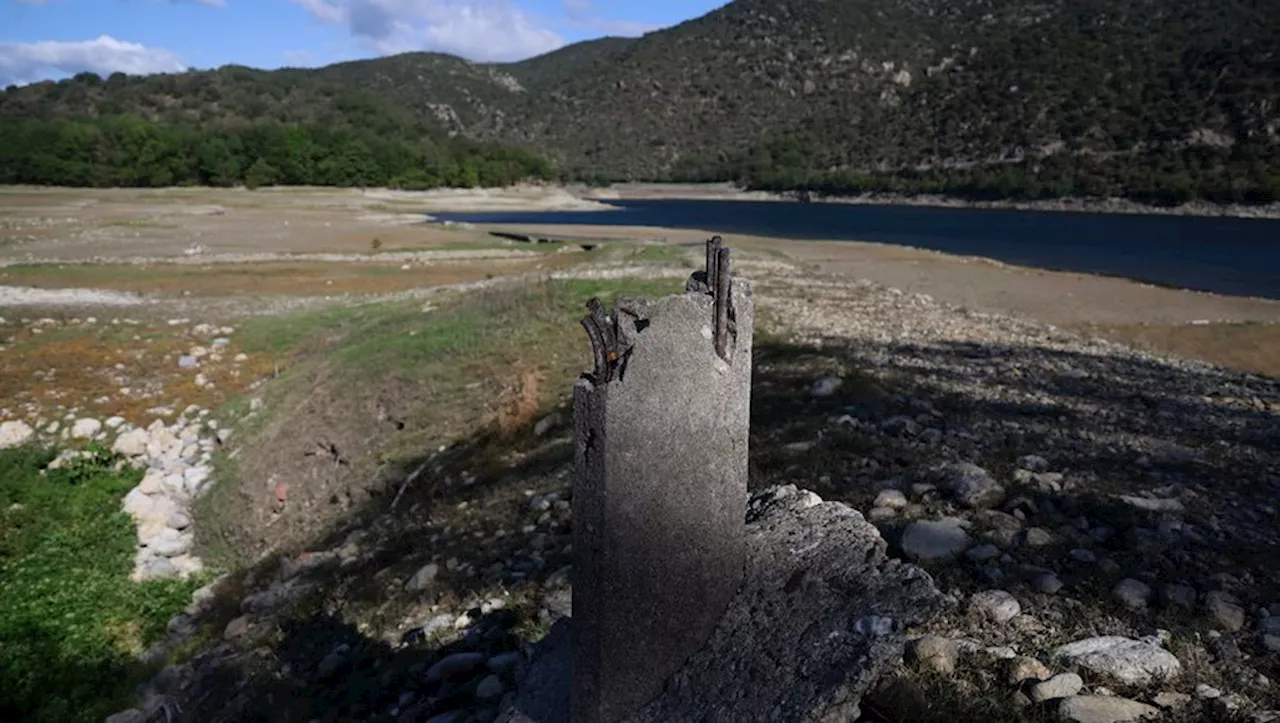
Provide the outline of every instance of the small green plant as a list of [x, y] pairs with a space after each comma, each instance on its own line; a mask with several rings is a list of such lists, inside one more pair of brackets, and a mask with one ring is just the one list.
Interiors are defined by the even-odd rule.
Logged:
[[45, 470], [55, 451], [28, 447], [0, 452], [0, 719], [32, 721], [97, 721], [131, 704], [131, 690], [151, 672], [137, 663], [138, 656], [163, 635], [169, 618], [184, 607], [198, 580], [137, 583], [130, 580], [135, 540], [134, 524], [121, 509], [121, 498], [139, 481], [140, 471], [119, 467], [117, 458], [101, 446], [92, 446], [57, 470]]

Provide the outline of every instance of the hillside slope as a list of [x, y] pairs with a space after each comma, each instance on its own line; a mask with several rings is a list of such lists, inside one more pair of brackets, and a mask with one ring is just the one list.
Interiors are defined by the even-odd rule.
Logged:
[[10, 90], [0, 100], [0, 114], [96, 114], [117, 106], [164, 118], [179, 114], [200, 119], [321, 117], [336, 88], [359, 89], [412, 116], [466, 137], [528, 147], [552, 157], [569, 178], [735, 180], [762, 187], [844, 191], [883, 188], [920, 191], [965, 190], [1000, 195], [1128, 194], [1181, 200], [1197, 197], [1264, 202], [1280, 195], [1280, 5], [1249, 0], [959, 0], [738, 0], [700, 18], [636, 39], [609, 38], [574, 45], [521, 63], [483, 65], [440, 54], [417, 53], [319, 68], [256, 73], [238, 68], [93, 85], [84, 79]]

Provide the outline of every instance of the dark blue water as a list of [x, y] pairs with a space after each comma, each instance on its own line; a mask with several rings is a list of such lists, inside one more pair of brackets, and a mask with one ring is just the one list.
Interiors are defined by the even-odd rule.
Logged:
[[651, 226], [698, 229], [721, 234], [742, 234], [795, 239], [859, 240], [923, 248], [955, 254], [981, 256], [1024, 266], [1120, 276], [1157, 284], [1226, 294], [1280, 299], [1280, 220], [1000, 210], [771, 202], [676, 200], [631, 201], [611, 201], [615, 211], [432, 214], [441, 219], [478, 223]]

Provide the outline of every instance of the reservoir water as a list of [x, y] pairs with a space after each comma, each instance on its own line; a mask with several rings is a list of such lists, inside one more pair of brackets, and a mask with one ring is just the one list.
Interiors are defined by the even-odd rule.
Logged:
[[432, 213], [438, 219], [487, 224], [539, 224], [689, 228], [724, 234], [740, 234], [781, 238], [865, 241], [930, 249], [952, 254], [979, 256], [1030, 267], [1119, 276], [1156, 284], [1234, 295], [1280, 299], [1280, 220], [1154, 215], [1107, 214], [849, 204], [684, 200], [609, 200], [616, 210], [488, 213]]

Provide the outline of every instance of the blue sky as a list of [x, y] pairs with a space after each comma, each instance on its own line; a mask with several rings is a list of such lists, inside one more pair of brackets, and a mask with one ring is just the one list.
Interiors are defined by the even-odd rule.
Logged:
[[579, 40], [609, 35], [636, 35], [696, 17], [724, 4], [726, 0], [0, 0], [0, 87], [62, 77], [82, 71], [148, 73], [210, 68], [234, 62], [255, 67], [309, 66], [416, 50], [447, 51], [477, 61], [507, 61], [530, 57]]

